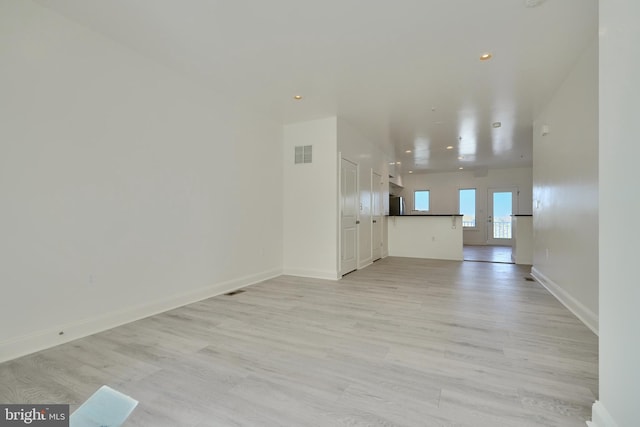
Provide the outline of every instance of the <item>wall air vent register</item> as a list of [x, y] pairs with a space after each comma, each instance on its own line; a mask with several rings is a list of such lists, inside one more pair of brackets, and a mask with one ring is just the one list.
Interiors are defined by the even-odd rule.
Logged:
[[295, 146], [295, 164], [312, 163], [312, 145], [308, 145], [306, 146]]

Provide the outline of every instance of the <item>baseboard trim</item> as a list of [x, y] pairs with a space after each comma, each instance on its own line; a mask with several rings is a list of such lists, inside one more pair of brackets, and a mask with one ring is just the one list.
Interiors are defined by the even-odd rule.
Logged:
[[592, 407], [592, 421], [587, 421], [587, 425], [590, 427], [618, 427], [618, 425], [604, 406], [600, 401], [596, 401]]
[[368, 259], [362, 262], [361, 265], [358, 266], [358, 270], [363, 269], [373, 264], [373, 262], [372, 258], [368, 258]]
[[531, 268], [531, 276], [544, 287], [559, 301], [586, 325], [591, 330], [597, 335], [599, 334], [598, 328], [599, 322], [598, 316], [577, 300], [558, 285], [534, 267]]
[[81, 338], [157, 314], [254, 284], [282, 275], [281, 269], [275, 269], [223, 282], [166, 298], [116, 311], [90, 318], [83, 319], [73, 323], [57, 325], [34, 333], [17, 337], [0, 342], [0, 363], [40, 351]]
[[303, 269], [297, 269], [285, 268], [282, 274], [287, 275], [301, 277], [328, 280], [339, 280], [339, 276], [337, 272], [331, 271]]

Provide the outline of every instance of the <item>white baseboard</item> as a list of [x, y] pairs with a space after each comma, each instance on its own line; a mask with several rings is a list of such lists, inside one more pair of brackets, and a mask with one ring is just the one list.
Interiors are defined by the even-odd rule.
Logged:
[[587, 425], [590, 427], [618, 427], [618, 425], [604, 406], [600, 401], [596, 401], [593, 405], [592, 410], [592, 421], [587, 421]]
[[285, 268], [282, 274], [301, 277], [320, 279], [327, 280], [337, 280], [340, 278], [337, 272], [333, 271], [316, 270], [306, 269]]
[[84, 319], [68, 324], [58, 325], [30, 334], [14, 338], [0, 342], [0, 363], [81, 338], [176, 308], [261, 282], [281, 275], [282, 271], [277, 269], [251, 275], [223, 282], [170, 297], [108, 313], [98, 316]]
[[598, 316], [577, 300], [558, 285], [534, 267], [531, 268], [531, 276], [539, 283], [543, 286], [563, 304], [568, 309], [575, 315], [590, 329], [598, 336], [598, 330], [599, 320]]
[[361, 263], [358, 267], [358, 269], [363, 269], [373, 264], [373, 261], [371, 257]]

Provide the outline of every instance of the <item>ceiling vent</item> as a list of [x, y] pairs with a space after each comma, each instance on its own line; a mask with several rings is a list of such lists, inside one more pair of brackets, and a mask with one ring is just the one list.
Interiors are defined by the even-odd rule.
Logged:
[[312, 145], [308, 145], [306, 146], [295, 146], [295, 164], [312, 163]]

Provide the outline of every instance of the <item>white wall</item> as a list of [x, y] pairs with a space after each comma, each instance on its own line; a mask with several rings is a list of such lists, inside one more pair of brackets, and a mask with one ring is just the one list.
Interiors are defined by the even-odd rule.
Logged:
[[[594, 39], [544, 110], [534, 122], [533, 156], [534, 240], [534, 276], [538, 279], [578, 316], [593, 329], [597, 331], [598, 301], [598, 60], [597, 40], [594, 34]], [[546, 125], [549, 129], [549, 134], [543, 137], [540, 130]]]
[[[337, 117], [321, 119], [284, 126], [283, 158], [284, 166], [284, 270], [285, 274], [332, 279], [338, 278], [338, 182], [337, 124]], [[309, 164], [294, 164], [294, 146], [313, 145], [313, 162]]]
[[516, 264], [533, 265], [533, 248], [534, 244], [533, 239], [533, 218], [530, 216], [517, 216], [513, 218], [513, 247], [511, 259]]
[[[388, 203], [389, 159], [392, 155], [393, 150], [391, 146], [379, 147], [350, 124], [342, 118], [338, 118], [338, 150], [343, 158], [359, 165], [359, 175], [358, 180], [360, 207], [359, 216], [360, 224], [358, 230], [358, 268], [363, 268], [372, 262], [372, 182], [371, 177], [372, 171], [381, 175], [384, 183], [384, 193], [381, 198]], [[383, 233], [383, 255], [388, 252], [387, 233]]]
[[630, 224], [640, 211], [640, 198], [638, 194], [640, 147], [637, 140], [640, 133], [640, 122], [638, 115], [640, 60], [637, 49], [640, 44], [640, 2], [618, 0], [600, 0], [600, 132], [599, 162], [600, 172], [600, 273], [600, 348], [599, 403], [594, 406], [594, 423], [596, 427], [618, 427], [637, 426], [640, 419], [640, 406], [637, 401], [640, 394], [640, 341], [638, 337], [640, 290], [638, 278], [638, 258], [637, 243], [640, 239], [639, 227]]
[[[358, 238], [358, 269], [372, 263], [371, 193], [372, 189], [371, 170], [380, 174], [388, 187], [387, 150], [377, 146], [342, 118], [331, 117], [284, 126], [283, 158], [284, 171], [284, 272], [288, 274], [329, 279], [339, 278], [339, 196], [338, 167], [340, 155], [359, 166], [358, 187], [360, 204]], [[294, 164], [294, 148], [301, 145], [313, 145], [313, 164]], [[386, 237], [383, 243], [383, 254], [387, 253]], [[388, 192], [383, 195], [383, 200], [388, 197]]]
[[0, 281], [2, 288], [0, 307], [0, 361], [281, 273], [282, 264], [282, 126], [266, 121], [229, 100], [206, 98], [198, 87], [130, 51], [30, 1], [0, 1], [0, 210]]
[[477, 228], [473, 230], [465, 230], [463, 234], [464, 244], [482, 245], [487, 243], [487, 226], [488, 193], [489, 189], [517, 187], [520, 192], [518, 197], [517, 210], [514, 214], [531, 214], [532, 208], [532, 168], [512, 168], [508, 169], [489, 169], [485, 176], [478, 176], [474, 171], [466, 171], [439, 173], [415, 174], [406, 174], [402, 177], [404, 188], [401, 194], [406, 200], [406, 209], [411, 212], [414, 208], [413, 194], [415, 190], [430, 190], [430, 214], [449, 214], [458, 213], [458, 190], [464, 188], [476, 188], [476, 218]]

